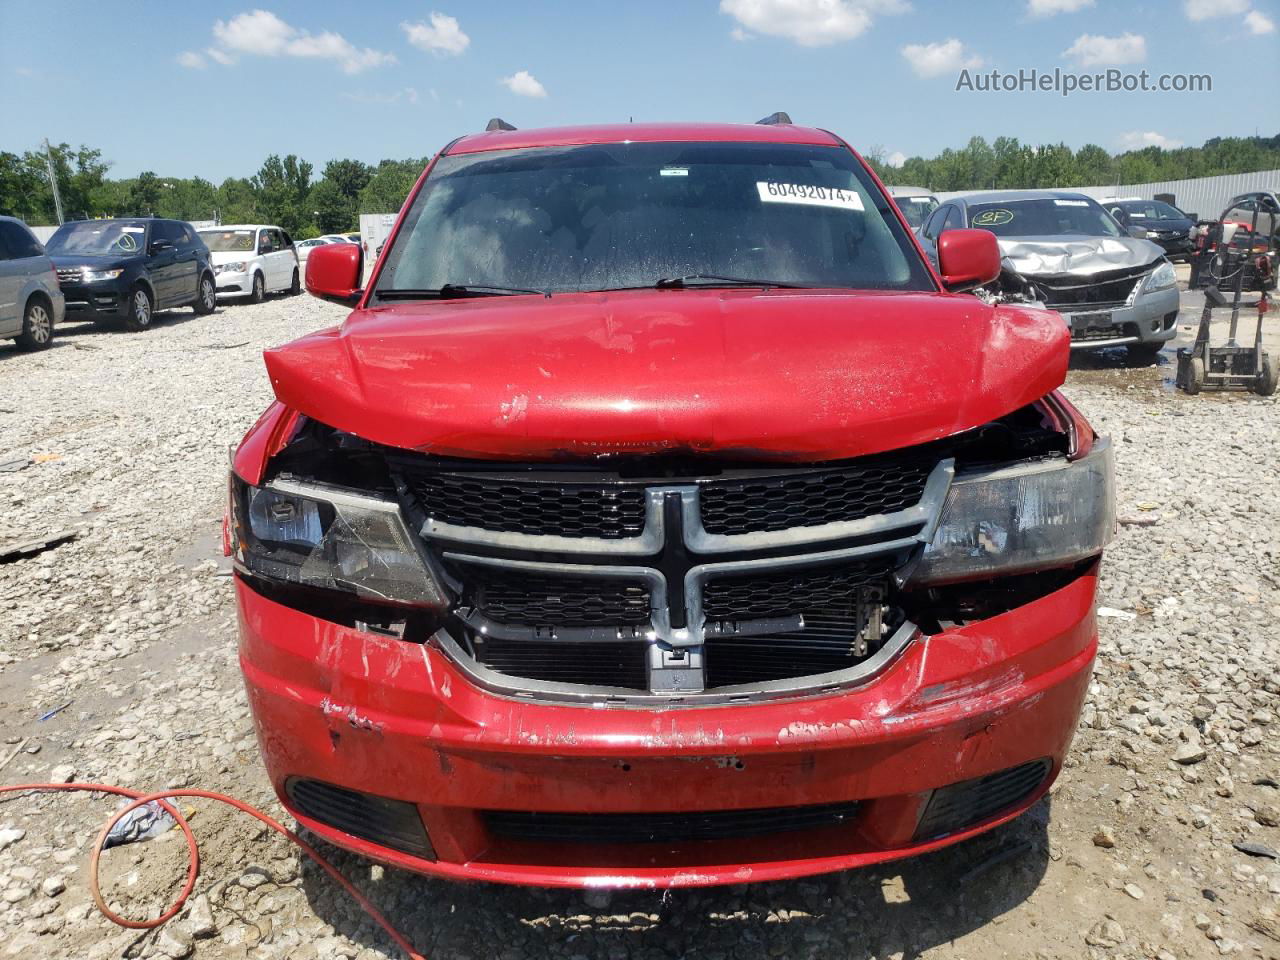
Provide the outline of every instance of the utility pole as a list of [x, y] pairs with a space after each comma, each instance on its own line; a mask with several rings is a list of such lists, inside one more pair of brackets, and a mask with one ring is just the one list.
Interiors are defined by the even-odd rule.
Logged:
[[48, 174], [54, 199], [58, 224], [62, 225], [64, 221], [63, 209], [58, 185], [57, 176], [48, 139], [46, 138], [44, 142]]

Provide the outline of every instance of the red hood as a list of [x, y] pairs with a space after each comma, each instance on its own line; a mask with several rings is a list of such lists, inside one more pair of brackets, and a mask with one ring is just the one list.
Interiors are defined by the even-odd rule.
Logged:
[[319, 332], [264, 354], [275, 393], [284, 404], [328, 425], [388, 445], [464, 457], [536, 459], [626, 452], [693, 451], [802, 461], [845, 458], [925, 442], [976, 426], [1040, 398], [1064, 382], [1068, 360], [1069, 334], [1059, 315], [1046, 311], [988, 306], [973, 297], [929, 294], [717, 290], [556, 295], [548, 300], [523, 296], [405, 304], [354, 312], [342, 327]]

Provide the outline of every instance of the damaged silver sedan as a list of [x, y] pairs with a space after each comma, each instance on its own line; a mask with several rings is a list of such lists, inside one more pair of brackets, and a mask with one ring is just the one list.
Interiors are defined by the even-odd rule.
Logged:
[[1004, 274], [989, 293], [997, 299], [1040, 304], [1061, 314], [1071, 329], [1071, 347], [1079, 349], [1125, 345], [1134, 360], [1149, 362], [1175, 334], [1180, 299], [1174, 269], [1159, 246], [1126, 230], [1093, 199], [1082, 194], [1058, 191], [1027, 190], [977, 193], [951, 198], [940, 205], [919, 230], [921, 244], [936, 264], [937, 238], [948, 229], [981, 228], [996, 234], [1004, 259]]

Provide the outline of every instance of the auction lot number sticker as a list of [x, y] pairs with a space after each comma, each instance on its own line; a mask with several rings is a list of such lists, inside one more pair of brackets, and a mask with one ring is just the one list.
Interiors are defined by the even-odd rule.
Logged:
[[840, 188], [808, 184], [800, 184], [771, 181], [757, 181], [757, 187], [760, 200], [766, 203], [783, 203], [831, 207], [862, 212], [864, 207], [861, 197], [857, 192]]

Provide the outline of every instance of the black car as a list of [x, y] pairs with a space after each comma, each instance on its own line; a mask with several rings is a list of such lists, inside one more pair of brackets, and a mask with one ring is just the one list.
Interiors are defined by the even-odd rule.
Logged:
[[59, 282], [66, 301], [66, 319], [122, 320], [127, 330], [147, 330], [157, 310], [191, 305], [197, 314], [210, 314], [216, 306], [216, 286], [209, 251], [192, 226], [182, 221], [153, 218], [127, 218], [68, 222], [59, 228], [45, 246], [56, 268]]
[[1194, 246], [1192, 233], [1195, 223], [1186, 213], [1163, 201], [1134, 199], [1103, 201], [1104, 207], [1125, 227], [1141, 227], [1147, 230], [1149, 239], [1162, 247], [1170, 258], [1185, 258], [1192, 253]]

